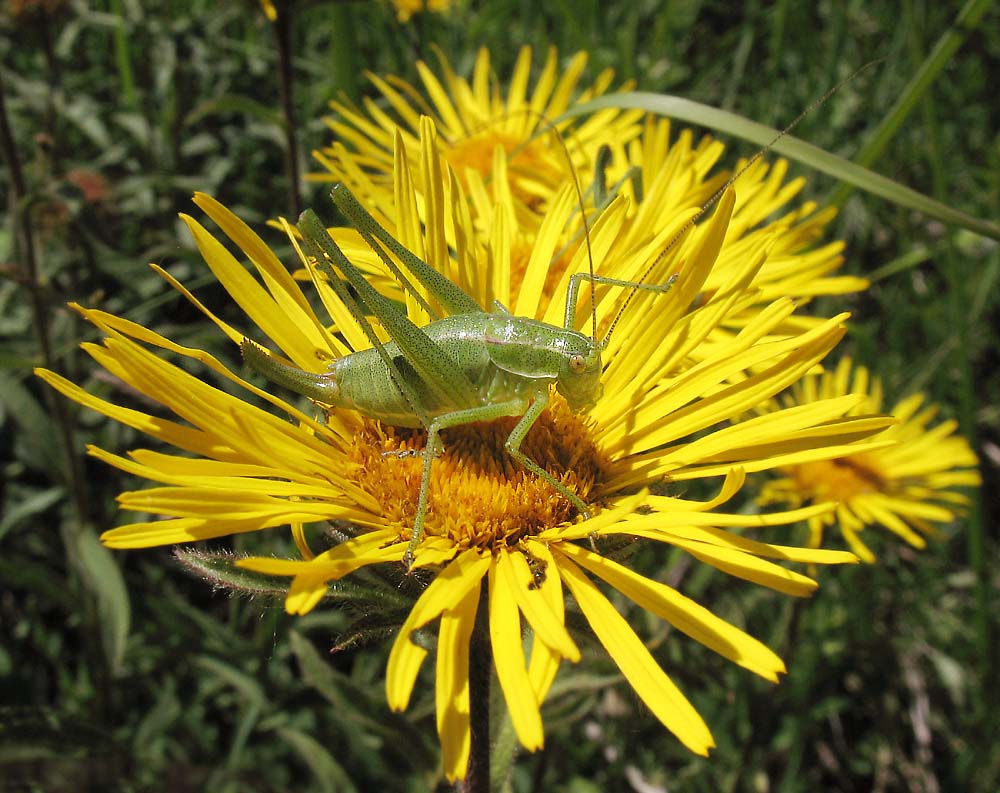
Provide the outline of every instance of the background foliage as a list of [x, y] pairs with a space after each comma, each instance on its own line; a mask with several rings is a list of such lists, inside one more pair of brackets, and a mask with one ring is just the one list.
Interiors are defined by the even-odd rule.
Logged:
[[[76, 347], [90, 335], [64, 306], [68, 299], [105, 308], [237, 364], [235, 351], [145, 265], [163, 263], [216, 311], [229, 305], [176, 221], [194, 189], [211, 192], [254, 226], [296, 206], [287, 156], [290, 129], [300, 172], [310, 171], [308, 151], [325, 143], [324, 104], [341, 90], [356, 99], [369, 90], [362, 69], [415, 78], [414, 62], [437, 46], [465, 74], [479, 45], [490, 47], [498, 75], [508, 74], [520, 43], [591, 52], [590, 77], [607, 65], [645, 90], [674, 92], [780, 127], [834, 83], [873, 58], [886, 58], [805, 119], [795, 134], [843, 156], [855, 156], [945, 32], [960, 39], [937, 78], [913, 93], [914, 109], [872, 165], [875, 169], [979, 218], [1000, 217], [1000, 103], [1000, 15], [985, 2], [952, 29], [959, 8], [933, 2], [765, 3], [679, 2], [467, 3], [444, 15], [418, 14], [405, 26], [380, 2], [281, 4], [274, 26], [252, 2], [6, 2], [0, 28], [7, 167], [0, 176], [8, 212], [0, 231], [0, 550], [0, 790], [255, 791], [426, 790], [436, 783], [436, 754], [430, 691], [404, 715], [388, 713], [382, 689], [386, 643], [328, 654], [350, 615], [331, 609], [292, 621], [274, 599], [234, 599], [185, 574], [167, 549], [110, 554], [95, 539], [118, 521], [113, 497], [138, 483], [82, 456], [85, 442], [120, 451], [139, 444], [131, 431], [59, 401], [29, 374], [42, 363], [113, 399], [123, 395]], [[857, 316], [843, 348], [881, 374], [891, 397], [925, 388], [977, 446], [984, 478], [983, 497], [964, 523], [947, 528], [925, 553], [878, 541], [879, 566], [827, 571], [813, 601], [800, 604], [640, 547], [635, 562], [768, 642], [787, 659], [791, 672], [778, 688], [757, 681], [637, 610], [630, 617], [709, 722], [720, 746], [707, 761], [691, 757], [647, 715], [596, 650], [577, 668], [563, 668], [546, 711], [547, 751], [518, 759], [511, 783], [515, 791], [879, 791], [995, 790], [1000, 783], [996, 670], [997, 500], [1000, 429], [996, 244], [865, 196], [840, 194], [844, 209], [833, 232], [848, 240], [847, 271], [877, 279], [864, 295], [819, 306], [826, 313], [849, 307]], [[278, 535], [215, 543], [236, 550], [282, 550]], [[303, 204], [325, 203], [324, 186], [303, 181]], [[831, 179], [816, 176], [808, 189], [817, 198], [837, 190]], [[293, 86], [287, 106], [281, 100], [283, 64]]]

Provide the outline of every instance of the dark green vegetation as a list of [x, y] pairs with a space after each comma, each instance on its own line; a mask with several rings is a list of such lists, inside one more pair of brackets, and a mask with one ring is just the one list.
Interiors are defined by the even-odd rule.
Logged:
[[[728, 3], [486, 3], [448, 15], [418, 15], [405, 27], [377, 3], [310, 3], [272, 28], [254, 2], [111, 3], [66, 7], [50, 16], [13, 16], [10, 2], [0, 23], [6, 166], [0, 175], [8, 215], [0, 231], [0, 451], [4, 465], [0, 491], [0, 788], [14, 790], [238, 791], [351, 790], [425, 790], [436, 766], [431, 677], [418, 686], [423, 698], [403, 715], [388, 714], [382, 684], [387, 640], [327, 655], [354, 615], [330, 609], [293, 621], [274, 599], [233, 599], [183, 572], [168, 550], [105, 553], [95, 536], [117, 522], [114, 494], [140, 485], [80, 453], [87, 442], [119, 452], [142, 444], [132, 432], [57, 398], [29, 375], [33, 365], [48, 365], [97, 393], [128, 401], [76, 348], [91, 333], [63, 306], [68, 299], [113, 311], [236, 364], [236, 350], [145, 265], [162, 262], [215, 310], [240, 322], [176, 221], [193, 189], [211, 192], [258, 229], [269, 216], [294, 213], [279, 76], [290, 52], [296, 144], [304, 171], [309, 150], [326, 143], [325, 101], [341, 90], [357, 97], [367, 90], [361, 68], [415, 78], [414, 61], [440, 45], [460, 73], [466, 73], [478, 45], [490, 46], [498, 74], [507, 74], [520, 43], [591, 51], [590, 77], [607, 65], [645, 90], [670, 91], [779, 127], [834, 83], [874, 57], [886, 60], [850, 83], [802, 122], [795, 134], [845, 157], [855, 157], [900, 96], [916, 103], [871, 167], [978, 218], [1000, 218], [1000, 15], [994, 8], [950, 30], [958, 10], [938, 3], [748, 4], [737, 14]], [[878, 278], [865, 295], [821, 303], [817, 312], [856, 311], [852, 332], [843, 346], [884, 378], [890, 398], [925, 388], [973, 441], [981, 459], [985, 494], [970, 516], [921, 553], [872, 537], [880, 565], [823, 572], [821, 592], [803, 604], [639, 547], [634, 562], [766, 641], [787, 659], [791, 673], [777, 689], [760, 682], [635, 609], [629, 617], [714, 730], [719, 747], [707, 761], [692, 757], [643, 711], [594, 642], [579, 668], [563, 667], [546, 710], [547, 752], [518, 758], [511, 783], [517, 791], [991, 791], [1000, 784], [1000, 749], [996, 742], [996, 612], [988, 607], [997, 589], [997, 460], [1000, 454], [998, 250], [995, 243], [853, 193], [833, 231], [848, 241], [846, 271]], [[904, 88], [948, 30], [962, 40], [933, 80], [909, 96]], [[278, 532], [212, 544], [238, 551], [282, 552], [285, 535]], [[325, 186], [306, 184], [301, 204], [326, 206]], [[808, 189], [817, 199], [837, 191], [832, 179], [816, 177]], [[267, 239], [281, 252], [288, 248], [276, 231]]]

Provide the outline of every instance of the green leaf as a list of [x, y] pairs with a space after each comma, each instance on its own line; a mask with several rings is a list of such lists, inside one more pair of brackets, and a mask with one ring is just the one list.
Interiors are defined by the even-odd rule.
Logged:
[[64, 481], [68, 481], [65, 459], [61, 453], [63, 446], [57, 433], [55, 421], [19, 379], [5, 372], [0, 372], [0, 406], [18, 426], [22, 433], [18, 447], [18, 454], [27, 463], [38, 470], [57, 471]]
[[152, 707], [147, 710], [136, 728], [131, 733], [131, 743], [138, 753], [145, 751], [161, 736], [169, 734], [173, 725], [183, 718], [183, 710], [178, 696], [174, 679], [167, 678], [158, 684], [157, 689], [156, 700]]
[[65, 496], [65, 489], [59, 485], [32, 494], [20, 500], [15, 499], [14, 504], [5, 512], [0, 520], [0, 540], [10, 530], [29, 518], [43, 511]]
[[238, 95], [229, 95], [200, 103], [184, 119], [185, 125], [193, 125], [208, 116], [224, 113], [240, 113], [280, 128], [284, 128], [284, 119], [280, 111], [251, 97]]
[[264, 690], [258, 682], [244, 672], [211, 656], [201, 656], [196, 659], [196, 664], [205, 671], [219, 678], [238, 692], [242, 703], [261, 708], [267, 703], [267, 698]]
[[[790, 135], [785, 135], [771, 146], [771, 150], [901, 206], [918, 211], [946, 223], [962, 227], [1000, 241], [1000, 226], [965, 214], [874, 172]], [[772, 143], [779, 134], [778, 130], [729, 112], [673, 95], [644, 92], [621, 92], [606, 95], [575, 106], [556, 119], [555, 123], [610, 108], [637, 109], [705, 127], [764, 146]]]
[[289, 645], [298, 663], [303, 683], [313, 688], [332, 706], [338, 731], [337, 743], [352, 760], [370, 767], [373, 772], [378, 772], [378, 760], [373, 764], [373, 758], [382, 758], [381, 763], [386, 762], [386, 757], [404, 747], [407, 758], [433, 751], [428, 735], [417, 727], [405, 716], [387, 712], [381, 686], [372, 686], [367, 675], [362, 674], [360, 682], [337, 671], [304, 635], [294, 630], [289, 633]]
[[114, 675], [121, 671], [131, 620], [129, 599], [123, 576], [111, 552], [100, 543], [96, 533], [87, 527], [75, 533], [76, 552], [73, 557], [88, 590], [97, 597], [103, 644], [110, 668]]
[[287, 726], [276, 727], [275, 732], [295, 750], [310, 769], [318, 783], [318, 789], [326, 793], [336, 793], [340, 791], [351, 793], [357, 790], [343, 766], [315, 739], [303, 732]]
[[257, 681], [239, 669], [209, 656], [201, 656], [196, 660], [197, 666], [221, 679], [225, 683], [233, 687], [239, 695], [241, 707], [226, 762], [228, 769], [238, 769], [242, 764], [242, 756], [251, 733], [258, 723], [268, 704], [264, 689]]
[[290, 647], [298, 662], [303, 682], [313, 688], [337, 710], [339, 716], [364, 725], [367, 729], [382, 734], [386, 734], [386, 727], [378, 721], [367, 716], [358, 709], [359, 705], [364, 706], [369, 698], [359, 691], [350, 679], [335, 670], [326, 659], [322, 657], [310, 641], [296, 630], [289, 632]]

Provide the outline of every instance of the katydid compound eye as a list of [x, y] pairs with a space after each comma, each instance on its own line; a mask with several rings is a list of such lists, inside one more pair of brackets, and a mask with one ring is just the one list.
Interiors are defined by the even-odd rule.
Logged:
[[583, 373], [586, 369], [586, 362], [584, 357], [578, 354], [570, 356], [569, 361], [569, 366], [574, 373]]

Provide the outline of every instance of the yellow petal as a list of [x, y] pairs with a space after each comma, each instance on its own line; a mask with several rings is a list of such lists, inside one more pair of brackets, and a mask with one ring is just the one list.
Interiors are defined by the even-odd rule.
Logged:
[[514, 729], [521, 743], [531, 752], [543, 747], [544, 735], [539, 705], [527, 673], [519, 615], [515, 596], [508, 586], [506, 578], [498, 574], [495, 565], [490, 567], [489, 588], [489, 622], [491, 643], [498, 680], [506, 701]]
[[[564, 623], [564, 599], [561, 581], [556, 569], [554, 560], [548, 546], [544, 543], [528, 540], [525, 547], [532, 556], [534, 568], [537, 572], [536, 581], [540, 580], [538, 587], [559, 623]], [[537, 698], [540, 703], [544, 701], [557, 673], [561, 657], [535, 634], [529, 665], [528, 674]]]
[[536, 583], [535, 577], [522, 553], [502, 550], [497, 559], [497, 576], [503, 579], [503, 583], [507, 590], [513, 597], [534, 631], [549, 647], [559, 652], [562, 657], [574, 662], [579, 661], [580, 653], [561, 620], [552, 610], [547, 599]]
[[757, 583], [785, 594], [802, 597], [810, 596], [819, 586], [813, 579], [748, 554], [705, 544], [677, 541], [673, 544], [686, 550], [700, 560], [730, 575]]
[[572, 593], [596, 635], [638, 695], [656, 717], [691, 751], [705, 756], [715, 744], [708, 727], [691, 704], [659, 666], [625, 620], [587, 577], [564, 554], [558, 554], [557, 564], [560, 575]]
[[390, 708], [397, 711], [405, 709], [408, 704], [416, 678], [427, 651], [412, 642], [410, 636], [413, 631], [429, 622], [446, 610], [455, 608], [473, 588], [478, 588], [482, 578], [491, 564], [491, 557], [482, 555], [477, 549], [471, 548], [460, 555], [439, 574], [418, 599], [400, 630], [391, 650], [387, 668], [386, 684], [387, 698]]
[[[200, 252], [216, 277], [246, 314], [251, 319], [301, 368], [309, 369], [315, 365], [317, 344], [315, 339], [304, 333], [303, 327], [314, 326], [316, 319], [299, 310], [288, 316], [282, 306], [232, 255], [229, 251], [193, 218], [182, 213], [181, 217], [188, 227]], [[329, 345], [323, 343], [322, 349], [329, 349]]]
[[619, 564], [579, 546], [567, 543], [559, 546], [559, 550], [605, 581], [644, 609], [664, 619], [681, 631], [731, 661], [773, 682], [777, 682], [777, 675], [786, 671], [782, 660], [762, 643], [667, 585], [648, 579]]
[[447, 610], [442, 614], [438, 636], [436, 680], [436, 709], [438, 734], [441, 741], [445, 774], [449, 782], [465, 777], [471, 745], [469, 669], [470, 642], [474, 627], [480, 592], [480, 586], [474, 586], [454, 609]]

